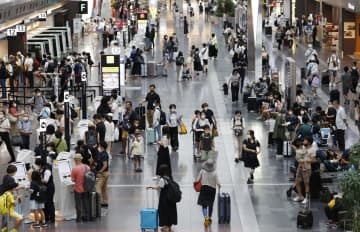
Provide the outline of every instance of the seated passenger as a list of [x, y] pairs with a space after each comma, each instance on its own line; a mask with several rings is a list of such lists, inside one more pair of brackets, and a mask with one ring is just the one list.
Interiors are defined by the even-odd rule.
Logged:
[[333, 196], [333, 198], [327, 205], [324, 209], [325, 211], [325, 213], [328, 219], [328, 222], [326, 223], [331, 229], [335, 229], [337, 226], [338, 220], [339, 220], [338, 216], [339, 217], [338, 213], [342, 210], [342, 194], [337, 194]]

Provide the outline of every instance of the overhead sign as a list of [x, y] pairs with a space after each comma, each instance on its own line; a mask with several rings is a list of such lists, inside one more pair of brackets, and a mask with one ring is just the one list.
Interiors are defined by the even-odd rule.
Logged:
[[79, 14], [88, 14], [88, 2], [86, 1], [83, 1], [79, 2]]
[[105, 73], [118, 73], [119, 71], [119, 67], [102, 67], [102, 72]]
[[45, 132], [46, 130], [47, 124], [47, 120], [45, 119], [40, 119], [40, 123], [39, 132]]
[[7, 28], [6, 35], [8, 37], [16, 37], [17, 35], [16, 29], [12, 28], [8, 29]]
[[147, 20], [148, 18], [148, 14], [145, 12], [139, 12], [141, 13], [137, 13], [137, 19], [140, 20]]
[[86, 81], [87, 77], [87, 76], [86, 72], [81, 72], [81, 81]]
[[64, 102], [69, 102], [70, 98], [70, 95], [68, 91], [65, 91], [64, 94]]
[[73, 31], [76, 35], [77, 34], [81, 33], [82, 29], [81, 19], [79, 18], [73, 18]]
[[21, 25], [16, 25], [16, 32], [19, 33], [25, 33], [26, 31], [26, 26], [23, 24], [19, 24]]
[[45, 12], [43, 12], [39, 14], [39, 21], [46, 21], [47, 15], [47, 13]]

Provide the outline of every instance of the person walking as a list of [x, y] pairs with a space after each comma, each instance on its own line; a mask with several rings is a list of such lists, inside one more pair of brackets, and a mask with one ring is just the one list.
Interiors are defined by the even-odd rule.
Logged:
[[168, 137], [169, 131], [168, 127], [163, 127], [163, 135], [161, 139], [158, 144], [159, 144], [159, 148], [157, 154], [157, 160], [156, 171], [156, 175], [160, 176], [160, 169], [161, 165], [167, 165], [169, 168], [169, 175], [172, 176], [172, 172], [170, 158], [169, 147], [168, 149], [169, 143], [169, 139]]
[[106, 151], [107, 147], [107, 143], [104, 141], [100, 141], [98, 145], [98, 154], [94, 157], [94, 161], [96, 164], [95, 168], [96, 178], [97, 176], [96, 190], [101, 196], [101, 206], [104, 207], [108, 207], [108, 182], [109, 172], [108, 174], [109, 166], [109, 156], [107, 152]]
[[200, 51], [200, 55], [202, 60], [203, 66], [203, 72], [206, 73], [208, 72], [208, 64], [209, 54], [209, 50], [207, 44], [203, 43], [203, 46], [201, 50]]
[[344, 151], [345, 149], [345, 130], [348, 128], [347, 117], [345, 110], [340, 104], [338, 100], [333, 101], [333, 103], [336, 110], [336, 114], [335, 121], [336, 129], [335, 136], [337, 140], [338, 147], [340, 151]]
[[221, 187], [219, 179], [217, 173], [215, 169], [215, 163], [213, 159], [209, 159], [203, 163], [202, 168], [199, 173], [195, 181], [197, 182], [201, 181], [201, 188], [199, 196], [197, 202], [197, 204], [201, 206], [204, 219], [204, 226], [206, 227], [212, 224], [212, 219], [213, 207], [216, 194], [216, 187]]
[[227, 82], [228, 86], [230, 86], [232, 99], [232, 102], [237, 102], [239, 99], [240, 80], [240, 79], [239, 75], [236, 69], [234, 69]]
[[344, 104], [350, 104], [350, 98], [349, 93], [350, 91], [353, 87], [352, 82], [352, 78], [354, 78], [350, 75], [349, 68], [346, 66], [343, 68], [344, 72], [341, 76], [341, 80], [338, 82], [342, 82], [342, 88], [344, 99]]
[[177, 151], [179, 147], [178, 134], [178, 128], [181, 122], [182, 116], [183, 115], [178, 115], [176, 111], [176, 105], [174, 104], [170, 104], [169, 108], [169, 112], [167, 115], [167, 126], [169, 127], [169, 131], [170, 143], [173, 151]]
[[340, 65], [340, 61], [335, 51], [333, 51], [331, 56], [327, 59], [328, 70], [330, 78], [329, 87], [335, 87], [336, 85], [336, 81], [337, 73], [339, 69]]
[[2, 97], [3, 99], [7, 98], [6, 84], [6, 80], [8, 76], [6, 67], [4, 61], [1, 60], [0, 63], [0, 83], [2, 91]]
[[90, 220], [90, 209], [89, 205], [90, 201], [89, 193], [85, 191], [84, 187], [85, 179], [85, 173], [89, 171], [90, 171], [90, 167], [82, 163], [82, 159], [83, 159], [82, 155], [78, 153], [77, 152], [74, 156], [75, 166], [71, 171], [71, 179], [74, 183], [74, 196], [75, 200], [76, 218], [76, 222], [86, 221]]
[[155, 92], [156, 87], [154, 84], [150, 84], [149, 87], [149, 91], [146, 96], [140, 103], [141, 104], [147, 102], [147, 115], [148, 127], [151, 128], [153, 127], [153, 116], [155, 108], [155, 102], [159, 103], [159, 104], [161, 103], [160, 96]]
[[186, 38], [189, 31], [188, 30], [188, 23], [187, 18], [185, 15], [183, 20], [183, 24], [184, 34]]
[[253, 130], [248, 130], [247, 137], [247, 138], [243, 140], [243, 156], [244, 166], [248, 168], [250, 168], [250, 175], [247, 181], [247, 184], [253, 184], [254, 182], [254, 173], [256, 168], [260, 166], [260, 164], [257, 156], [260, 154], [260, 144], [258, 140], [256, 140]]
[[177, 217], [177, 207], [175, 202], [169, 201], [167, 196], [169, 189], [169, 181], [171, 181], [170, 169], [168, 165], [164, 164], [162, 164], [159, 168], [159, 172], [160, 178], [157, 186], [149, 186], [145, 188], [150, 189], [152, 189], [160, 191], [159, 201], [158, 208], [159, 221], [159, 225], [161, 228], [162, 226], [161, 231], [166, 232], [170, 232], [172, 231], [171, 227], [174, 225], [177, 225], [178, 218]]
[[235, 141], [235, 153], [236, 151], [235, 158], [235, 162], [237, 163], [241, 160], [242, 142], [242, 137], [245, 126], [244, 120], [241, 114], [241, 111], [237, 110], [236, 112], [235, 110], [235, 114], [231, 121], [233, 133]]
[[209, 58], [216, 59], [217, 57], [217, 52], [218, 54], [217, 47], [217, 38], [215, 34], [213, 32], [209, 41]]
[[178, 54], [178, 55], [175, 60], [176, 68], [176, 75], [178, 76], [176, 76], [178, 81], [181, 81], [183, 76], [184, 67], [185, 59], [182, 52], [180, 51]]

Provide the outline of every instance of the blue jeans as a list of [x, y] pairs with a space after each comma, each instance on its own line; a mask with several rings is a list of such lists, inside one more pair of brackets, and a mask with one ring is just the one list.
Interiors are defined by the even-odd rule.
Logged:
[[6, 79], [0, 79], [0, 83], [2, 91], [2, 98], [6, 98], [7, 97], [6, 86]]
[[154, 128], [155, 132], [155, 135], [156, 141], [160, 141], [161, 139], [161, 135], [162, 137], [161, 132], [161, 125], [160, 124]]

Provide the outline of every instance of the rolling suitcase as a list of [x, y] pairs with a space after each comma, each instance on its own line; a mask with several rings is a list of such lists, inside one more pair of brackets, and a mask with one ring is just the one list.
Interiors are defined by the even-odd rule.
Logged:
[[[144, 232], [147, 230], [152, 230], [157, 231], [158, 229], [158, 210], [154, 207], [155, 203], [154, 202], [154, 197], [152, 202], [153, 204], [154, 205], [150, 208], [149, 206], [148, 191], [147, 189], [146, 200], [147, 204], [146, 208], [142, 208], [140, 212], [140, 226], [142, 231]], [[155, 191], [153, 191], [153, 195], [155, 195]]]
[[291, 144], [292, 146], [291, 141], [284, 141], [283, 144], [283, 156], [286, 157], [291, 157], [292, 151]]
[[147, 73], [148, 77], [152, 77], [156, 76], [156, 66], [155, 62], [147, 62]]
[[218, 198], [218, 223], [221, 224], [229, 224], [231, 219], [231, 202], [230, 195], [227, 193], [220, 193], [220, 189], [219, 191]]
[[313, 170], [310, 177], [310, 194], [312, 199], [318, 199], [320, 197], [320, 193], [322, 189], [322, 187], [320, 171], [316, 170], [315, 171]]
[[313, 215], [310, 206], [310, 198], [308, 202], [308, 203], [304, 208], [300, 209], [300, 210], [297, 217], [297, 226], [298, 228], [307, 229], [311, 229], [313, 224]]
[[91, 192], [90, 195], [90, 217], [93, 219], [97, 218], [101, 218], [101, 202], [99, 193], [95, 192]]
[[326, 72], [322, 72], [321, 75], [321, 84], [323, 85], [325, 85], [329, 84], [330, 80], [329, 74], [328, 71], [324, 71]]
[[145, 106], [139, 105], [139, 106], [135, 108], [135, 111], [138, 116], [139, 120], [139, 127], [143, 130], [145, 130], [146, 124], [146, 123]]
[[154, 143], [156, 139], [155, 136], [155, 130], [152, 128], [146, 128], [146, 140], [148, 144], [150, 144]]
[[156, 65], [156, 72], [157, 76], [166, 76], [168, 75], [164, 73], [164, 69], [163, 64], [159, 63]]
[[257, 97], [248, 97], [247, 108], [248, 112], [252, 111], [257, 112], [258, 110]]

